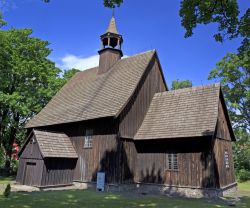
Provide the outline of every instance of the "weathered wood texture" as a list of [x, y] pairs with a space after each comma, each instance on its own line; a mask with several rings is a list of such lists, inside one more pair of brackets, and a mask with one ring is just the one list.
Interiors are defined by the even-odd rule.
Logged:
[[[226, 140], [219, 139], [215, 139], [214, 146], [214, 154], [215, 166], [215, 170], [217, 182], [217, 187], [222, 187], [226, 186], [235, 182], [234, 168], [233, 159], [233, 155], [231, 142]], [[229, 152], [228, 153], [229, 159], [229, 168], [226, 167], [225, 158], [225, 151]]]
[[119, 50], [108, 48], [107, 48], [100, 51], [99, 52], [100, 56], [99, 61], [99, 65], [98, 74], [101, 74], [107, 72], [117, 61], [121, 59], [121, 52]]
[[[217, 128], [216, 136], [213, 143], [213, 149], [215, 165], [215, 170], [217, 182], [217, 186], [219, 187], [223, 187], [230, 184], [234, 183], [235, 181], [234, 167], [233, 158], [232, 143], [231, 139], [230, 134], [225, 116], [225, 113], [222, 106], [222, 104], [220, 101], [219, 106]], [[229, 167], [228, 168], [226, 167], [225, 156], [225, 152], [229, 153], [228, 154]]]
[[220, 139], [224, 139], [230, 141], [232, 141], [232, 139], [230, 135], [229, 129], [227, 124], [227, 120], [226, 119], [225, 114], [221, 101], [219, 103], [218, 111], [218, 115], [217, 128], [216, 137]]
[[[198, 137], [196, 138], [190, 138], [176, 139], [162, 140], [140, 141], [136, 142], [136, 148], [138, 152], [137, 158], [136, 169], [136, 173], [135, 180], [139, 182], [150, 183], [158, 183], [172, 185], [184, 186], [197, 187], [201, 187], [206, 188], [215, 186], [212, 155], [211, 148], [211, 138], [203, 137]], [[178, 159], [178, 170], [167, 170], [167, 153], [177, 153]]]
[[21, 184], [35, 186], [41, 186], [41, 181], [42, 177], [43, 167], [44, 161], [41, 159], [36, 159], [20, 158], [19, 163], [18, 173], [17, 174], [16, 181]]
[[[56, 158], [42, 158], [42, 156], [38, 144], [34, 136], [31, 136], [20, 157], [19, 162], [19, 166], [16, 181], [20, 183], [25, 185], [40, 186], [46, 186], [53, 185], [68, 184], [72, 183], [74, 170], [76, 163], [76, 159]], [[34, 139], [35, 142], [29, 142]]]
[[135, 179], [134, 178], [134, 177], [136, 173], [136, 169], [137, 153], [136, 148], [133, 140], [126, 139], [122, 139], [121, 157], [119, 165], [121, 167], [120, 176], [120, 183], [133, 183]]
[[[20, 156], [20, 159], [24, 158], [29, 159], [42, 159], [42, 156], [38, 145], [37, 140], [36, 140], [34, 135], [32, 135], [30, 139], [29, 137], [29, 141], [27, 141], [27, 144], [25, 148]], [[32, 140], [34, 140], [34, 142], [29, 142]]]
[[[105, 171], [106, 175], [106, 181], [112, 183], [118, 182], [118, 175], [120, 172], [119, 168], [120, 154], [119, 154], [121, 146], [120, 141], [117, 136], [118, 129], [118, 125], [116, 121], [112, 118], [106, 118], [102, 119], [98, 119], [87, 121], [66, 124], [62, 125], [58, 125], [46, 127], [47, 130], [64, 132], [70, 137], [74, 147], [78, 154], [78, 158], [76, 166], [74, 172], [74, 181], [96, 181], [96, 175], [98, 171]], [[84, 148], [85, 134], [87, 129], [93, 129], [93, 143], [91, 148]]]
[[[19, 166], [16, 178], [16, 181], [22, 184], [39, 186], [41, 183], [41, 175], [43, 168], [43, 162], [41, 153], [39, 149], [38, 143], [37, 143], [35, 138], [33, 134], [29, 139], [25, 148], [20, 156], [19, 161]], [[30, 140], [34, 140], [35, 142], [30, 143]]]
[[92, 148], [84, 148], [84, 137], [80, 137], [82, 136], [72, 138], [73, 145], [74, 145], [79, 155], [79, 157], [75, 171], [74, 180], [81, 181], [96, 181], [96, 175], [98, 171], [104, 171], [106, 174], [106, 181], [111, 182], [116, 182], [118, 172], [117, 167], [118, 169], [118, 142], [115, 135], [93, 135], [93, 144]]
[[71, 184], [73, 181], [74, 168], [75, 168], [76, 161], [75, 159], [61, 158], [46, 158], [44, 161], [42, 177], [41, 184], [41, 186], [60, 185], [64, 185]]
[[119, 128], [120, 136], [124, 138], [133, 138], [141, 124], [145, 116], [153, 97], [155, 93], [160, 92], [166, 91], [166, 87], [164, 83], [163, 77], [160, 70], [160, 66], [157, 60], [154, 57], [149, 64], [133, 95], [120, 115], [120, 124]]

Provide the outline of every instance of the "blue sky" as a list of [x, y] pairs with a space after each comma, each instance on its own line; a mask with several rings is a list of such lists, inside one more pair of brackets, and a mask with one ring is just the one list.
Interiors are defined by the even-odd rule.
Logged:
[[[216, 25], [199, 26], [194, 30], [194, 34], [191, 38], [185, 39], [184, 36], [185, 30], [181, 26], [181, 20], [179, 16], [180, 1], [172, 0], [156, 0], [152, 1], [138, 0], [125, 0], [120, 8], [116, 9], [115, 14], [118, 30], [123, 36], [124, 41], [123, 48], [123, 53], [129, 56], [148, 50], [153, 49], [157, 50], [167, 83], [170, 87], [172, 80], [178, 79], [188, 79], [192, 81], [194, 85], [206, 84], [216, 82], [207, 80], [208, 75], [210, 70], [214, 68], [216, 63], [228, 52], [235, 52], [240, 43], [240, 39], [229, 41], [222, 44], [214, 41], [213, 35], [216, 31]], [[100, 46], [99, 36], [104, 33], [108, 25], [112, 12], [111, 10], [103, 7], [102, 0], [53, 0], [48, 4], [43, 3], [42, 0], [6, 0], [7, 3], [4, 8], [4, 18], [8, 23], [8, 27], [23, 28], [32, 28], [34, 32], [33, 36], [50, 41], [50, 47], [53, 51], [49, 58], [65, 69], [73, 67], [84, 69], [98, 64], [98, 50]], [[250, 2], [246, 0], [238, 0], [242, 14], [250, 6]]]

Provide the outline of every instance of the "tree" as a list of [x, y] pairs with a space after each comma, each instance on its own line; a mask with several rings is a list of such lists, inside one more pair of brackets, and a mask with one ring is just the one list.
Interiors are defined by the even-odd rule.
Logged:
[[192, 87], [192, 82], [189, 80], [177, 80], [179, 79], [172, 81], [172, 85], [171, 90], [173, 90], [185, 88]]
[[250, 136], [248, 132], [242, 129], [236, 129], [235, 132], [238, 137], [236, 142], [233, 147], [234, 153], [234, 159], [235, 163], [234, 164], [237, 176], [239, 181], [245, 181], [250, 179]]
[[122, 4], [120, 3], [123, 3], [123, 0], [104, 0], [104, 6], [109, 8], [113, 8], [118, 7]]
[[216, 64], [216, 68], [210, 72], [209, 79], [219, 79], [221, 82], [224, 94], [229, 108], [229, 112], [235, 128], [241, 128], [246, 129], [249, 133], [250, 127], [250, 94], [249, 90], [250, 86], [250, 30], [250, 8], [246, 11], [244, 15], [240, 17], [239, 12], [238, 4], [236, 0], [182, 0], [181, 2], [180, 15], [182, 19], [182, 25], [186, 30], [185, 37], [189, 37], [193, 35], [193, 29], [199, 24], [218, 23], [218, 32], [214, 36], [216, 41], [224, 41], [228, 39], [241, 38], [242, 40], [241, 44], [238, 49], [237, 53], [229, 53], [221, 60]]
[[15, 140], [20, 140], [19, 136], [22, 135], [21, 130], [28, 119], [41, 110], [62, 85], [62, 79], [58, 76], [62, 71], [54, 66], [56, 65], [47, 58], [51, 51], [48, 47], [48, 42], [32, 37], [31, 38], [32, 30], [28, 29], [13, 29], [9, 30], [0, 30], [0, 81], [0, 144], [5, 150], [8, 159], [7, 159], [5, 164], [6, 168], [10, 168], [10, 161], [12, 150], [12, 145]]
[[238, 21], [239, 10], [237, 0], [229, 0], [231, 1], [225, 0], [182, 0], [180, 9], [179, 14], [182, 19], [181, 24], [186, 30], [185, 37], [189, 37], [193, 35], [193, 29], [199, 24], [204, 24], [206, 25], [210, 23], [218, 23], [218, 33], [213, 36], [218, 41], [222, 41], [226, 38], [230, 39], [235, 38], [238, 34], [239, 19]]
[[[103, 0], [103, 3], [105, 7], [112, 8], [119, 7], [123, 2], [123, 0]], [[52, 0], [42, 0], [46, 3], [48, 3]]]
[[216, 64], [216, 68], [210, 72], [209, 79], [219, 79], [222, 85], [222, 89], [226, 100], [231, 119], [235, 128], [239, 128], [244, 129], [250, 132], [250, 58], [249, 53], [244, 52], [243, 54], [239, 53], [237, 54], [229, 53], [220, 61]]
[[3, 18], [1, 11], [0, 12], [0, 28], [5, 25], [6, 25], [6, 23]]
[[64, 84], [69, 80], [78, 72], [80, 72], [80, 70], [73, 68], [72, 69], [66, 70], [64, 71], [63, 78], [63, 84]]
[[236, 53], [228, 53], [216, 64], [216, 68], [211, 71], [209, 75], [209, 79], [216, 79], [220, 81], [222, 85], [222, 89], [226, 100], [230, 116], [236, 135], [237, 141], [234, 145], [234, 150], [236, 170], [237, 175], [240, 180], [245, 180], [250, 179], [250, 167], [249, 169], [250, 147], [249, 143], [250, 141], [250, 62], [250, 10], [248, 8], [244, 15], [240, 17], [239, 14], [238, 4], [236, 0], [182, 0], [181, 2], [180, 15], [182, 19], [182, 25], [186, 30], [185, 37], [189, 37], [193, 35], [193, 29], [199, 24], [217, 23], [218, 27], [218, 32], [214, 36], [215, 40], [221, 42], [235, 38], [241, 38], [241, 43]]

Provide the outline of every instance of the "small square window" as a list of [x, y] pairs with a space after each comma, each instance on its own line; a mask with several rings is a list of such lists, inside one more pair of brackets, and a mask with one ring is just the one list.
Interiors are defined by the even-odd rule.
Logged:
[[224, 153], [224, 157], [225, 165], [226, 169], [229, 169], [230, 168], [229, 161], [229, 155], [227, 149]]
[[91, 129], [87, 129], [85, 133], [84, 142], [84, 148], [91, 148], [92, 147], [93, 137], [92, 139], [93, 135], [93, 130]]
[[36, 142], [36, 141], [34, 137], [33, 136], [30, 140], [30, 144], [35, 144]]
[[167, 169], [170, 170], [178, 170], [178, 160], [177, 153], [168, 153], [167, 156]]

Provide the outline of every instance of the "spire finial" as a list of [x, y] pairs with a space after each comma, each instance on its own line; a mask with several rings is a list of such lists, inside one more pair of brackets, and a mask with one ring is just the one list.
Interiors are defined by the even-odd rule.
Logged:
[[115, 19], [114, 14], [114, 9], [113, 7], [112, 15], [108, 28], [106, 32], [114, 33], [115, 34], [119, 34], [117, 30]]
[[114, 17], [115, 11], [115, 7], [113, 7], [112, 10], [112, 17]]

